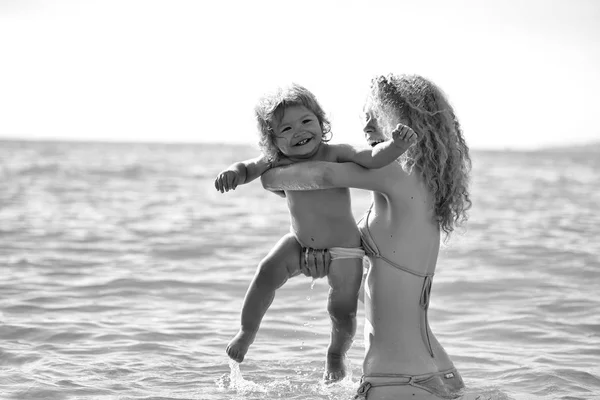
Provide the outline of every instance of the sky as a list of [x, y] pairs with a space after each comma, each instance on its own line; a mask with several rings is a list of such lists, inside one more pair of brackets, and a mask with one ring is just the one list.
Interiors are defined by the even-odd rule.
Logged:
[[600, 141], [600, 128], [596, 122], [600, 109], [600, 1], [592, 0], [433, 0], [429, 1], [337, 0], [219, 0], [0, 0], [0, 139], [177, 142], [255, 143], [258, 139], [252, 110], [259, 97], [279, 85], [295, 82], [304, 85], [315, 94], [332, 121], [334, 142], [363, 143], [359, 117], [370, 80], [375, 74], [417, 73], [430, 79], [444, 90], [459, 117], [469, 147], [483, 149], [531, 149]]

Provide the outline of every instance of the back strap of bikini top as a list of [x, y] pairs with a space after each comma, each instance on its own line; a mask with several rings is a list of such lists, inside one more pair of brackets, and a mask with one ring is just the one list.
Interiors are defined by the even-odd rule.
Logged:
[[415, 271], [409, 268], [400, 265], [388, 259], [380, 254], [372, 254], [377, 258], [379, 258], [383, 260], [393, 267], [399, 269], [412, 275], [424, 278], [431, 277], [433, 277], [434, 273], [424, 273], [417, 271]]
[[[362, 238], [362, 245], [365, 250], [367, 254], [383, 260], [393, 267], [399, 269], [412, 275], [425, 278], [428, 277], [433, 277], [434, 273], [422, 273], [403, 266], [396, 263], [383, 256], [374, 242], [368, 225], [368, 220], [374, 204], [372, 203], [365, 215], [359, 220], [358, 225], [364, 218], [365, 222], [364, 226], [366, 231], [364, 235], [367, 236]], [[370, 244], [369, 241], [373, 241], [373, 245]]]

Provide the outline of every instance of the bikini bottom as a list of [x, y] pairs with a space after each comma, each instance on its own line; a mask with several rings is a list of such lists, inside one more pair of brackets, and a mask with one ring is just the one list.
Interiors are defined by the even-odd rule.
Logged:
[[[371, 388], [389, 386], [410, 386], [427, 391], [442, 399], [457, 399], [463, 394], [464, 384], [460, 375], [456, 369], [453, 368], [448, 370], [434, 373], [413, 376], [400, 374], [373, 374], [369, 376], [362, 376], [361, 382], [354, 399], [368, 399], [368, 393]], [[369, 382], [369, 378], [388, 378], [379, 382]]]

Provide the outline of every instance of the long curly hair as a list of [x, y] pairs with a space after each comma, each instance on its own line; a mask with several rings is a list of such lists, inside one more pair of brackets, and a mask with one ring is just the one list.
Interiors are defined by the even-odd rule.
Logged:
[[418, 75], [391, 75], [377, 77], [372, 80], [369, 100], [373, 113], [388, 127], [384, 131], [391, 132], [396, 123], [401, 122], [412, 128], [419, 137], [418, 143], [407, 150], [399, 160], [405, 170], [411, 172], [415, 167], [434, 197], [434, 214], [447, 240], [456, 226], [461, 226], [468, 218], [467, 211], [472, 205], [469, 193], [469, 175], [472, 164], [460, 124], [444, 93], [432, 82]]
[[316, 115], [323, 133], [323, 137], [322, 142], [328, 142], [331, 138], [331, 125], [323, 109], [312, 92], [299, 84], [293, 83], [288, 86], [283, 87], [279, 87], [274, 91], [265, 95], [260, 99], [255, 107], [255, 115], [257, 123], [259, 138], [259, 146], [264, 155], [271, 161], [276, 161], [283, 155], [280, 151], [275, 142], [275, 135], [273, 129], [273, 122], [281, 120], [287, 107], [298, 106], [304, 106]]

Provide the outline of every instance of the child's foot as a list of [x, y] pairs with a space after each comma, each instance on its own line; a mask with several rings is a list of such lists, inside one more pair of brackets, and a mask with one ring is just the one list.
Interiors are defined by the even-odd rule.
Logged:
[[326, 384], [334, 383], [342, 380], [346, 375], [345, 356], [338, 354], [332, 353], [328, 353], [326, 361], [326, 370], [324, 374], [323, 378]]
[[231, 340], [226, 349], [228, 356], [236, 362], [241, 363], [243, 360], [250, 346], [254, 340], [255, 334], [254, 332], [251, 333], [240, 330], [235, 337]]

